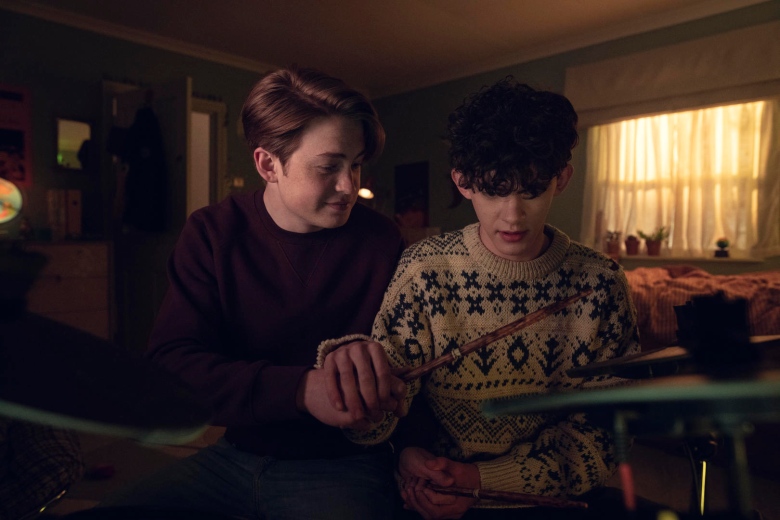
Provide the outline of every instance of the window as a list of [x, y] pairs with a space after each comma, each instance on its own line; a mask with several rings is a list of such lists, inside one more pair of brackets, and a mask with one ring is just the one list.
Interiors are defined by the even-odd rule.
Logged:
[[587, 173], [582, 240], [591, 244], [599, 244], [606, 230], [619, 231], [625, 236], [641, 230], [648, 233], [662, 225], [671, 230], [668, 246], [674, 256], [711, 257], [718, 237], [729, 237], [732, 256], [742, 257], [780, 254], [780, 102], [777, 98], [766, 100], [636, 118], [590, 127], [587, 132]]

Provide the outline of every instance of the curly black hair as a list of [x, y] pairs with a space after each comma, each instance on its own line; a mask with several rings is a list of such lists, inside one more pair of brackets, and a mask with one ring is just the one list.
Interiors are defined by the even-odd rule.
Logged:
[[534, 198], [546, 190], [553, 178], [559, 175], [571, 159], [571, 151], [578, 142], [577, 123], [578, 117], [568, 98], [553, 92], [536, 90], [509, 76], [491, 86], [487, 86], [467, 98], [449, 117], [447, 136], [451, 166], [463, 175], [459, 186], [495, 196], [506, 196], [516, 191]]

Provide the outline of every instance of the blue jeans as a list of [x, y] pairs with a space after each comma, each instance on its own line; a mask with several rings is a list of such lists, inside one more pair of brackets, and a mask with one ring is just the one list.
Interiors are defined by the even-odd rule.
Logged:
[[141, 481], [106, 498], [98, 507], [137, 506], [155, 508], [187, 509], [219, 513], [244, 518], [271, 520], [356, 520], [391, 519], [396, 490], [392, 469], [392, 456], [388, 453], [370, 453], [335, 459], [303, 460], [283, 460], [255, 455], [238, 450], [224, 439], [220, 439], [216, 444], [180, 461]]

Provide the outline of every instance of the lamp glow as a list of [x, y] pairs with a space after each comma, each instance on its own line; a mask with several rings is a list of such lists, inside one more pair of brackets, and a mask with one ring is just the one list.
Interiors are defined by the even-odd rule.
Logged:
[[374, 198], [374, 194], [370, 189], [366, 188], [362, 188], [358, 190], [358, 196], [365, 199], [372, 199]]

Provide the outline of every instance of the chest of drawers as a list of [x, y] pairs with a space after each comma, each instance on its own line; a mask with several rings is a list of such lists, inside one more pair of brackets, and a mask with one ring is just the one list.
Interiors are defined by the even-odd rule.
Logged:
[[104, 339], [111, 340], [113, 335], [112, 302], [113, 297], [112, 282], [112, 249], [109, 242], [31, 242], [24, 245], [25, 250], [39, 252], [47, 256], [48, 262], [27, 294], [27, 310], [93, 334]]

